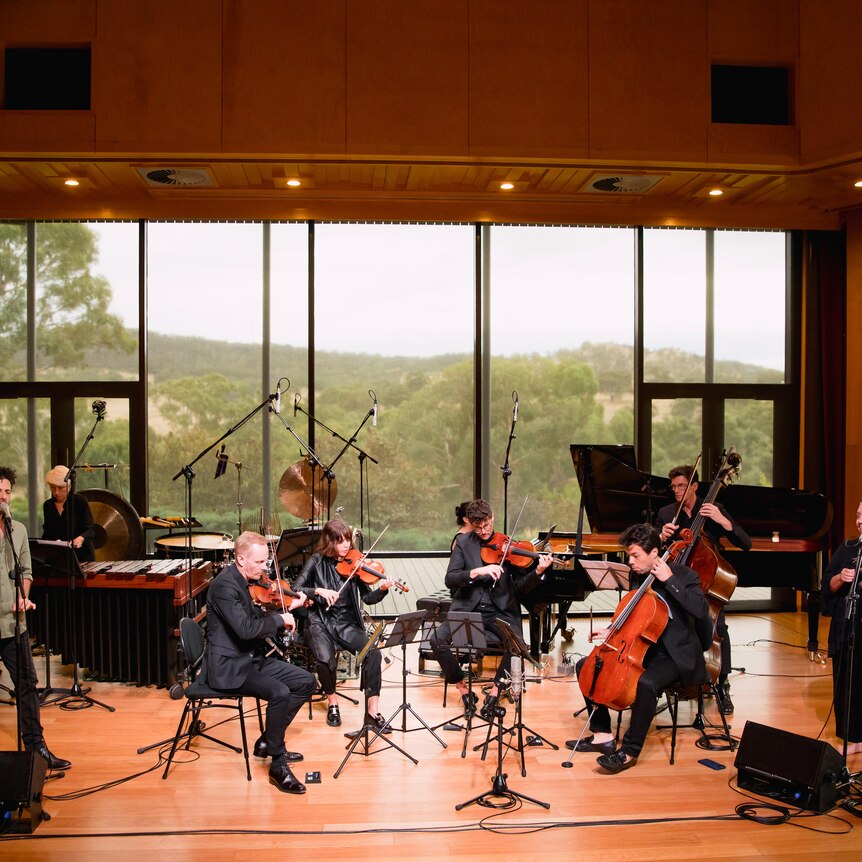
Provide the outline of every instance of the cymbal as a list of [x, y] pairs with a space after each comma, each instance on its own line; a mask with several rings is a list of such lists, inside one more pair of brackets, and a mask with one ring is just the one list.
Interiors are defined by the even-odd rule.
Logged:
[[114, 560], [141, 559], [144, 549], [144, 533], [138, 513], [130, 503], [118, 495], [103, 489], [93, 488], [78, 492], [88, 501], [94, 519], [95, 531], [94, 543], [96, 560], [100, 562]]
[[311, 461], [306, 457], [294, 463], [283, 472], [279, 484], [279, 498], [286, 511], [303, 520], [316, 519], [325, 516], [327, 505], [326, 495], [330, 494], [329, 501], [330, 505], [335, 501], [337, 493], [337, 481], [333, 479], [330, 489], [319, 468], [316, 472], [317, 487], [314, 487]]

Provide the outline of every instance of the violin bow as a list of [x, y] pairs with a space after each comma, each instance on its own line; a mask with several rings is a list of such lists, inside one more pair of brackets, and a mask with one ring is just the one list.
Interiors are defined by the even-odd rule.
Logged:
[[698, 455], [696, 460], [688, 477], [686, 487], [676, 511], [673, 519], [670, 523], [675, 527], [677, 526], [677, 520], [680, 514], [686, 497], [693, 480], [695, 474], [701, 461], [703, 454], [703, 450], [701, 450]]
[[363, 552], [360, 558], [355, 564], [353, 569], [345, 579], [344, 582], [338, 591], [338, 596], [339, 598], [342, 592], [350, 581], [357, 573], [360, 567], [382, 537], [390, 525], [388, 523], [376, 538], [367, 551]]
[[[502, 560], [501, 565], [505, 563], [507, 554], [512, 544], [516, 529], [521, 518], [528, 500], [528, 496], [525, 496], [511, 533], [507, 538], [502, 551]], [[494, 589], [498, 580], [494, 580], [491, 588]]]

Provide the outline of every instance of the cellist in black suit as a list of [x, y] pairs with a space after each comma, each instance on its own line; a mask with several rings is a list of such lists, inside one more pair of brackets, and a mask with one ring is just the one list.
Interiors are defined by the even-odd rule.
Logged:
[[[709, 616], [709, 607], [696, 572], [687, 566], [665, 562], [659, 555], [661, 540], [657, 531], [649, 524], [638, 524], [629, 528], [620, 536], [619, 545], [626, 550], [634, 581], [651, 573], [655, 578], [652, 589], [667, 606], [669, 613], [665, 628], [655, 644], [648, 649], [632, 706], [630, 725], [618, 750], [615, 745], [608, 708], [584, 698], [591, 715], [590, 728], [593, 734], [577, 743], [576, 750], [582, 752], [601, 752], [596, 762], [608, 773], [618, 773], [636, 764], [654, 716], [659, 697], [666, 688], [676, 685], [693, 685], [702, 681], [706, 673], [702, 647], [695, 630], [695, 620], [706, 620]], [[579, 675], [585, 659], [576, 666]], [[575, 747], [575, 740], [568, 742], [568, 747]]]
[[[208, 636], [204, 662], [205, 679], [212, 688], [254, 697], [267, 701], [265, 730], [254, 746], [254, 756], [273, 758], [269, 773], [270, 782], [283, 792], [298, 794], [305, 793], [305, 786], [292, 774], [289, 763], [303, 760], [302, 753], [286, 751], [284, 736], [286, 729], [302, 705], [316, 690], [315, 678], [305, 670], [273, 657], [265, 657], [260, 648], [267, 637], [277, 636], [283, 629], [295, 627], [290, 612], [263, 614], [260, 608], [251, 601], [248, 585], [260, 579], [269, 556], [266, 538], [257, 533], [243, 532], [235, 542], [235, 562], [223, 570], [210, 584], [207, 597], [207, 622]], [[304, 603], [305, 596], [291, 601], [290, 609]]]

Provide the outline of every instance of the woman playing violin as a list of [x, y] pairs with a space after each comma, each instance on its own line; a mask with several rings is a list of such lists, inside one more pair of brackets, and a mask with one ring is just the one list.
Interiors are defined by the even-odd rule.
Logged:
[[[693, 619], [707, 619], [709, 612], [708, 602], [702, 591], [697, 573], [689, 567], [664, 561], [659, 555], [661, 540], [657, 531], [649, 524], [638, 524], [629, 528], [620, 536], [619, 543], [626, 551], [633, 574], [644, 576], [651, 574], [656, 578], [652, 588], [669, 609], [669, 616], [663, 632], [646, 653], [643, 672], [638, 681], [629, 727], [618, 751], [611, 730], [610, 714], [607, 707], [584, 698], [590, 715], [590, 728], [592, 734], [579, 742], [572, 740], [566, 744], [580, 752], [602, 752], [596, 761], [606, 772], [617, 773], [635, 765], [655, 713], [657, 702], [664, 689], [677, 684], [690, 685], [702, 682], [706, 674], [702, 648], [694, 632]], [[578, 674], [585, 662], [583, 658], [576, 667]]]
[[[304, 592], [313, 603], [308, 612], [307, 639], [316, 659], [318, 678], [328, 701], [327, 724], [333, 727], [341, 726], [340, 710], [336, 702], [336, 681], [337, 651], [344, 648], [355, 654], [365, 646], [367, 639], [362, 619], [361, 604], [375, 604], [381, 601], [396, 581], [381, 576], [373, 589], [356, 574], [345, 585], [345, 578], [336, 569], [352, 549], [352, 532], [350, 526], [340, 519], [333, 519], [323, 526], [320, 549], [308, 559], [293, 585], [295, 592]], [[382, 680], [380, 652], [372, 649], [365, 658], [369, 718], [367, 722], [386, 732], [385, 720], [379, 711], [379, 698]]]
[[[517, 632], [521, 632], [521, 616], [518, 597], [538, 585], [541, 575], [553, 562], [551, 555], [540, 555], [537, 562], [522, 568], [515, 567], [508, 560], [504, 563], [485, 563], [482, 556], [483, 545], [488, 543], [494, 535], [494, 513], [485, 500], [473, 500], [466, 506], [465, 517], [471, 528], [470, 532], [456, 535], [444, 583], [454, 593], [450, 611], [481, 613], [486, 636], [492, 641], [499, 641], [496, 619], [502, 619]], [[475, 713], [477, 699], [464, 681], [464, 674], [451, 649], [452, 634], [448, 620], [439, 626], [431, 645], [446, 680], [458, 688], [468, 715]], [[498, 683], [509, 674], [511, 655], [504, 653], [497, 670], [494, 683], [481, 710], [482, 717], [490, 721], [494, 716], [498, 698]]]

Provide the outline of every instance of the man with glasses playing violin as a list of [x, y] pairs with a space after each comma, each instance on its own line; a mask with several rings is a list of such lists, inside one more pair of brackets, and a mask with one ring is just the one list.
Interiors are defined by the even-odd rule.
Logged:
[[[395, 580], [379, 576], [374, 589], [359, 576], [359, 564], [345, 566], [343, 562], [352, 548], [352, 530], [344, 520], [333, 519], [323, 526], [319, 551], [310, 557], [294, 582], [294, 591], [305, 592], [314, 604], [308, 611], [307, 639], [315, 657], [320, 685], [328, 700], [327, 724], [333, 728], [341, 725], [340, 711], [336, 699], [337, 651], [342, 648], [357, 654], [368, 641], [363, 622], [361, 603], [376, 604], [385, 598], [390, 587], [398, 584]], [[366, 688], [368, 696], [368, 714], [365, 723], [384, 733], [391, 732], [379, 710], [379, 697], [382, 685], [381, 656], [379, 650], [372, 650], [365, 656]]]
[[261, 758], [273, 757], [268, 779], [281, 791], [294, 794], [303, 794], [306, 788], [292, 773], [290, 763], [303, 761], [303, 754], [285, 750], [285, 732], [287, 727], [316, 688], [314, 677], [305, 670], [274, 657], [264, 657], [258, 648], [266, 638], [276, 636], [285, 628], [294, 628], [294, 619], [289, 611], [305, 602], [305, 595], [292, 600], [288, 612], [263, 614], [261, 608], [253, 603], [249, 593], [249, 585], [260, 580], [269, 558], [267, 541], [263, 535], [246, 531], [239, 536], [235, 544], [235, 562], [223, 570], [210, 584], [207, 597], [207, 621], [208, 635], [204, 663], [205, 678], [212, 688], [267, 700], [265, 730], [254, 746], [254, 755]]
[[[726, 509], [718, 503], [703, 503], [697, 495], [698, 483], [698, 473], [691, 465], [680, 465], [671, 469], [668, 474], [676, 501], [659, 509], [656, 518], [656, 526], [660, 533], [662, 542], [667, 543], [675, 537], [680, 529], [688, 529], [699, 513], [705, 519], [702, 533], [718, 548], [719, 539], [723, 538], [742, 550], [750, 550], [752, 543], [750, 536], [733, 519]], [[723, 714], [730, 715], [735, 711], [730, 695], [728, 677], [732, 669], [731, 643], [723, 609], [719, 612], [716, 622], [716, 632], [721, 638], [721, 665], [716, 688], [716, 705]]]
[[[521, 631], [521, 611], [518, 599], [539, 583], [544, 572], [554, 561], [550, 554], [538, 554], [537, 560], [520, 569], [507, 560], [503, 565], [483, 561], [483, 549], [489, 550], [489, 543], [494, 534], [494, 514], [487, 501], [476, 499], [467, 504], [464, 516], [471, 528], [470, 532], [456, 534], [445, 578], [445, 586], [454, 592], [450, 611], [481, 613], [486, 636], [501, 641], [496, 621], [500, 618], [517, 632]], [[448, 620], [440, 625], [431, 641], [431, 647], [447, 682], [457, 688], [462, 698], [466, 715], [475, 714], [478, 697], [468, 689], [463, 671], [451, 648], [452, 636]], [[501, 658], [493, 684], [480, 711], [482, 718], [490, 722], [494, 717], [499, 695], [499, 682], [508, 676], [512, 656], [506, 651]]]

